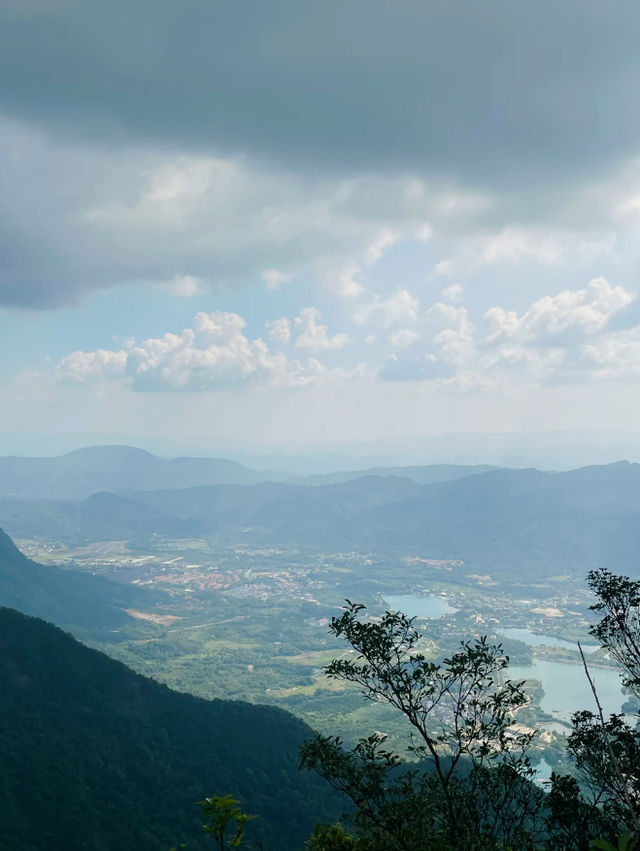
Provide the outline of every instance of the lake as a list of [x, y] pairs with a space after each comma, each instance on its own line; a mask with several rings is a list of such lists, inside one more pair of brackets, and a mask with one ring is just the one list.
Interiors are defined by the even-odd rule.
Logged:
[[[572, 713], [582, 709], [598, 712], [592, 692], [584, 672], [582, 665], [557, 662], [543, 659], [534, 659], [533, 664], [529, 666], [514, 665], [509, 667], [508, 675], [512, 680], [535, 679], [541, 680], [545, 693], [540, 705], [543, 710], [559, 719], [569, 721]], [[605, 715], [621, 711], [621, 707], [627, 698], [622, 694], [620, 678], [616, 670], [601, 668], [591, 668], [590, 672], [595, 684]]]
[[[498, 628], [499, 634], [505, 637], [520, 641], [530, 646], [541, 646], [560, 647], [577, 651], [577, 642], [536, 633], [527, 628]], [[591, 644], [580, 642], [585, 654], [593, 652], [598, 648], [598, 644]]]
[[[541, 709], [561, 720], [569, 721], [573, 712], [582, 709], [597, 711], [590, 687], [581, 664], [571, 664], [535, 658], [531, 666], [510, 666], [508, 670], [511, 679], [541, 679], [545, 694], [541, 702]], [[435, 619], [457, 611], [446, 598], [438, 595], [385, 595], [384, 599], [391, 611], [401, 611], [409, 617]], [[591, 671], [605, 715], [619, 711], [626, 698], [622, 693], [619, 675], [614, 669], [594, 668]], [[540, 635], [525, 628], [507, 628], [500, 631], [503, 636], [520, 640], [531, 646], [545, 645], [577, 650], [575, 643], [558, 638]], [[585, 652], [595, 650], [598, 645], [583, 645]]]
[[446, 614], [453, 614], [459, 610], [451, 606], [446, 598], [434, 595], [419, 596], [413, 595], [385, 595], [384, 599], [390, 611], [399, 611], [410, 617], [415, 617], [431, 619], [438, 618]]

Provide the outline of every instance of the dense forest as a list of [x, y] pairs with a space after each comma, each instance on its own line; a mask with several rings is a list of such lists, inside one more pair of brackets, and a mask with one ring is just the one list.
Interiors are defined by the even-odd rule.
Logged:
[[122, 664], [86, 647], [55, 626], [4, 607], [0, 611], [0, 798], [3, 802], [0, 847], [4, 851], [58, 849], [69, 851], [101, 851], [105, 849], [165, 849], [186, 841], [190, 849], [209, 848], [197, 802], [214, 793], [232, 794], [245, 801], [259, 818], [252, 824], [251, 840], [267, 849], [300, 848], [318, 820], [335, 819], [346, 805], [320, 778], [298, 770], [298, 746], [312, 734], [308, 726], [282, 710], [229, 701], [207, 701], [177, 692], [132, 672]]

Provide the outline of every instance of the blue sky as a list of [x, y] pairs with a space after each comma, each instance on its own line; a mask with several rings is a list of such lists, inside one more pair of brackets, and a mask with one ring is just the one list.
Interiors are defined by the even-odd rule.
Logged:
[[0, 12], [0, 449], [125, 441], [186, 451], [294, 451], [306, 447], [409, 442], [443, 433], [638, 432], [640, 420], [640, 265], [640, 116], [635, 105], [640, 79], [640, 8], [635, 4], [464, 2], [354, 0], [348, 4], [275, 1], [269, 4], [120, 0], [104, 5], [68, 0], [7, 0]]

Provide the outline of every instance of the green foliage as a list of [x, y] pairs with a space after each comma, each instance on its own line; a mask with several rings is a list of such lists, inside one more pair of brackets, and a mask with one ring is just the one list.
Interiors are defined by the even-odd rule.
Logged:
[[637, 846], [637, 842], [629, 831], [620, 836], [616, 845], [607, 840], [601, 839], [592, 840], [590, 847], [590, 851], [634, 851]]
[[[605, 717], [598, 702], [598, 713], [583, 711], [575, 713], [572, 720], [573, 730], [567, 742], [567, 748], [586, 784], [605, 812], [620, 826], [625, 826], [640, 836], [640, 731], [637, 725], [631, 725], [621, 714]], [[588, 583], [599, 599], [591, 608], [603, 617], [590, 631], [617, 662], [623, 674], [623, 682], [636, 698], [640, 696], [640, 582], [602, 570], [589, 572]]]
[[[1, 851], [42, 851], [64, 847], [65, 851], [102, 851], [106, 848], [154, 851], [187, 842], [190, 851], [206, 851], [212, 842], [198, 824], [196, 803], [212, 788], [223, 786], [241, 800], [250, 800], [252, 810], [260, 817], [241, 848], [300, 849], [317, 819], [335, 820], [345, 804], [330, 795], [322, 782], [298, 773], [296, 746], [312, 733], [306, 725], [280, 709], [228, 701], [207, 701], [173, 691], [84, 646], [55, 627], [8, 609], [0, 609], [0, 799], [2, 803]], [[308, 803], [313, 800], [315, 818]]]
[[[258, 817], [243, 812], [239, 805], [240, 801], [229, 795], [208, 797], [199, 803], [203, 813], [209, 820], [204, 827], [205, 831], [215, 839], [221, 851], [227, 848], [231, 849], [240, 847], [244, 838], [244, 829], [247, 822]], [[233, 821], [236, 827], [231, 826], [231, 835], [228, 835], [227, 831]]]
[[100, 577], [62, 570], [53, 566], [45, 567], [26, 558], [16, 547], [7, 535], [0, 528], [0, 605], [15, 608], [25, 613], [52, 621], [67, 628], [79, 626], [88, 638], [113, 638], [113, 631], [123, 627], [131, 620], [123, 609], [152, 606], [164, 596], [157, 592], [147, 593], [142, 589], [110, 582]]
[[553, 848], [561, 848], [565, 851], [583, 851], [590, 847], [590, 842], [595, 837], [605, 834], [613, 834], [617, 824], [591, 800], [586, 800], [576, 778], [572, 776], [553, 773], [551, 777], [551, 786], [545, 802], [545, 818], [547, 829], [547, 840]]
[[332, 619], [331, 632], [346, 639], [357, 655], [353, 659], [337, 658], [326, 667], [327, 676], [358, 684], [366, 699], [385, 702], [404, 716], [414, 731], [409, 749], [419, 761], [416, 767], [403, 767], [401, 757], [385, 747], [385, 735], [375, 734], [360, 740], [352, 750], [345, 750], [339, 737], [318, 736], [301, 748], [301, 766], [316, 770], [336, 789], [346, 794], [356, 806], [355, 827], [375, 847], [411, 851], [464, 847], [468, 851], [486, 851], [515, 845], [523, 849], [530, 847], [543, 800], [542, 792], [530, 782], [533, 774], [526, 753], [531, 737], [512, 730], [514, 711], [526, 701], [521, 684], [502, 679], [508, 662], [499, 646], [490, 645], [485, 639], [462, 644], [460, 650], [439, 664], [427, 660], [420, 650], [423, 639], [409, 618], [400, 613], [386, 613], [380, 620], [367, 619], [364, 606], [348, 602], [341, 616]]
[[588, 583], [598, 598], [598, 602], [591, 609], [602, 615], [601, 619], [590, 631], [613, 657], [623, 673], [624, 683], [636, 696], [640, 695], [640, 581], [632, 580], [628, 577], [613, 574], [603, 568], [588, 573]]
[[316, 825], [312, 836], [307, 843], [307, 847], [312, 851], [364, 851], [365, 845], [355, 837], [345, 832], [341, 824], [337, 823], [332, 825]]
[[[640, 732], [637, 725], [630, 724], [624, 716], [615, 714], [605, 718], [597, 696], [597, 690], [593, 684], [598, 713], [584, 710], [575, 713], [572, 719], [573, 729], [567, 741], [567, 750], [577, 768], [580, 786], [575, 778], [553, 776], [549, 802], [549, 832], [568, 849], [598, 849], [602, 851], [629, 851], [636, 846], [636, 838], [640, 833]], [[602, 618], [590, 631], [618, 663], [623, 675], [623, 680], [635, 699], [640, 695], [640, 582], [600, 569], [589, 573], [588, 582], [598, 599], [592, 607]], [[616, 836], [622, 826], [629, 829], [615, 844], [606, 837]], [[591, 678], [585, 661], [585, 673]]]

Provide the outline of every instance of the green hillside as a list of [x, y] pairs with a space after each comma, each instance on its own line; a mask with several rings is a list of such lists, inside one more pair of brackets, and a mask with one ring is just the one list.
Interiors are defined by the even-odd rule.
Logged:
[[282, 710], [232, 701], [207, 701], [173, 691], [86, 647], [56, 627], [4, 607], [0, 611], [0, 798], [2, 802], [1, 851], [108, 851], [161, 851], [186, 840], [191, 851], [211, 847], [201, 828], [202, 818], [195, 803], [206, 795], [232, 793], [261, 818], [251, 824], [252, 848], [261, 840], [264, 851], [301, 848], [317, 819], [336, 817], [343, 806], [320, 779], [297, 770], [298, 745], [312, 733], [307, 726]]

